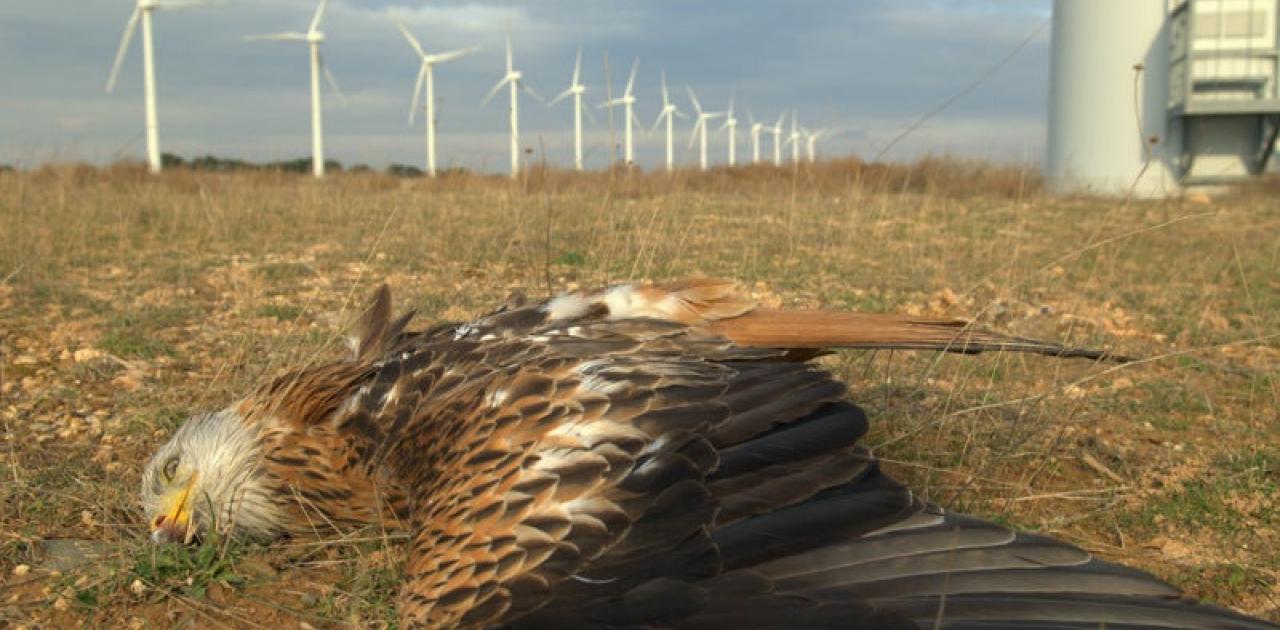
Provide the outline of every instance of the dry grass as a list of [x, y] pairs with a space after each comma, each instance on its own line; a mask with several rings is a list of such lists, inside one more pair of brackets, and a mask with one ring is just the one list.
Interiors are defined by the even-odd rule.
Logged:
[[[568, 174], [536, 169], [519, 182], [463, 174], [432, 182], [346, 174], [322, 182], [271, 173], [217, 175], [177, 171], [152, 179], [136, 168], [61, 167], [0, 177], [0, 623], [255, 626], [302, 620], [315, 626], [389, 622], [399, 553], [394, 543], [357, 531], [347, 543], [254, 545], [212, 542], [195, 551], [158, 551], [145, 544], [135, 493], [141, 466], [152, 449], [190, 412], [225, 405], [256, 380], [286, 364], [330, 351], [355, 302], [384, 279], [425, 319], [473, 316], [517, 288], [534, 295], [575, 285], [699, 274], [738, 277], [765, 302], [817, 307], [912, 311], [973, 316], [1001, 330], [1111, 348], [1152, 359], [1121, 368], [1036, 357], [845, 353], [826, 359], [874, 416], [873, 441], [894, 470], [933, 500], [1066, 538], [1174, 581], [1198, 595], [1280, 621], [1280, 421], [1280, 343], [1280, 215], [1265, 184], [1206, 205], [1045, 198], [1038, 179], [1021, 169], [943, 159], [901, 167], [835, 162], [797, 169], [751, 168], [702, 174]], [[50, 574], [40, 542], [53, 537], [102, 541], [105, 556], [88, 566]]]

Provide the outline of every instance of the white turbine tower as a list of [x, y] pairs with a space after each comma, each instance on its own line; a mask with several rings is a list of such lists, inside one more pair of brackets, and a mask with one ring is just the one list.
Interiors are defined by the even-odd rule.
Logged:
[[798, 124], [798, 112], [793, 110], [791, 130], [786, 143], [791, 145], [792, 153], [792, 162], [797, 164], [800, 160], [800, 145], [801, 135]]
[[695, 141], [700, 141], [700, 170], [706, 171], [708, 167], [707, 144], [707, 121], [724, 115], [724, 112], [704, 112], [691, 87], [686, 86], [687, 93], [695, 110], [696, 120], [691, 136], [689, 145], [691, 149]]
[[784, 109], [773, 126], [764, 128], [764, 130], [773, 136], [773, 165], [780, 166], [782, 162], [782, 151], [783, 141], [782, 139], [783, 123], [786, 113]]
[[478, 51], [479, 47], [472, 47], [434, 54], [427, 54], [420, 43], [400, 20], [396, 20], [396, 24], [410, 45], [422, 60], [416, 81], [409, 114], [409, 124], [413, 125], [419, 101], [425, 90], [426, 142], [426, 171], [428, 176], [435, 177], [437, 172], [436, 155], [436, 126], [434, 84], [434, 66]]
[[764, 123], [755, 120], [753, 115], [749, 110], [748, 114], [750, 125], [750, 134], [752, 146], [752, 163], [757, 165], [760, 161], [760, 134], [765, 130]]
[[800, 128], [804, 135], [806, 144], [806, 158], [809, 163], [814, 163], [816, 160], [816, 143], [821, 136], [825, 135], [831, 131], [830, 129], [823, 129], [811, 130]]
[[671, 172], [674, 167], [674, 150], [673, 117], [688, 118], [685, 114], [680, 111], [675, 104], [670, 101], [668, 88], [665, 76], [665, 70], [661, 74], [661, 90], [663, 106], [656, 120], [651, 133], [657, 129], [664, 119], [666, 120], [666, 171]]
[[731, 94], [727, 110], [726, 119], [720, 130], [728, 133], [728, 165], [732, 167], [736, 165], [736, 132], [738, 121], [734, 115], [734, 96]]
[[510, 175], [513, 179], [519, 175], [519, 127], [518, 104], [518, 92], [522, 89], [535, 99], [542, 100], [535, 92], [523, 82], [523, 73], [514, 69], [511, 35], [509, 29], [506, 38], [506, 73], [494, 86], [482, 102], [486, 104], [500, 91], [503, 86], [509, 86], [510, 90], [509, 120], [510, 136]]
[[325, 167], [323, 144], [322, 107], [321, 99], [320, 77], [322, 73], [334, 92], [341, 96], [335, 80], [324, 63], [318, 47], [326, 38], [320, 28], [328, 0], [321, 0], [310, 22], [306, 32], [286, 32], [249, 36], [248, 39], [259, 41], [297, 41], [306, 42], [309, 48], [311, 73], [310, 78], [312, 114], [312, 145], [313, 175], [318, 178], [324, 177]]
[[157, 0], [137, 0], [135, 7], [126, 24], [116, 56], [104, 90], [109, 94], [113, 91], [121, 66], [139, 21], [142, 23], [142, 48], [145, 112], [145, 129], [148, 165], [151, 173], [159, 173], [162, 168], [161, 152], [159, 147], [154, 64], [154, 52], [152, 32], [152, 11], [159, 9], [171, 9], [206, 4], [197, 0], [171, 0], [162, 3]]
[[551, 100], [548, 105], [552, 105], [570, 96], [574, 97], [574, 160], [575, 170], [583, 171], [583, 144], [582, 117], [584, 112], [582, 99], [587, 87], [580, 83], [580, 76], [582, 56], [581, 46], [578, 50], [570, 86], [564, 91]]
[[633, 122], [638, 123], [634, 110], [634, 105], [636, 101], [633, 91], [639, 63], [638, 57], [634, 62], [626, 87], [622, 96], [613, 99], [599, 105], [602, 109], [620, 105], [624, 106], [624, 162], [628, 167], [634, 163], [633, 139]]

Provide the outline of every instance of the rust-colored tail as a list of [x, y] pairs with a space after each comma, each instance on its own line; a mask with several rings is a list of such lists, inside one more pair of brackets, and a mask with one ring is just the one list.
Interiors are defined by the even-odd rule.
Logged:
[[971, 354], [992, 351], [1029, 352], [1052, 356], [1127, 362], [1130, 358], [1095, 349], [1071, 348], [1055, 343], [1011, 336], [978, 328], [963, 320], [849, 312], [783, 310], [758, 308], [738, 316], [709, 322], [711, 332], [725, 337], [742, 346], [799, 349], [849, 348], [934, 350]]

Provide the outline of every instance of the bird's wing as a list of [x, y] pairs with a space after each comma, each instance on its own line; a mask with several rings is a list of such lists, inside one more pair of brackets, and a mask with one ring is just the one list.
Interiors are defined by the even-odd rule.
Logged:
[[465, 326], [450, 326], [419, 336], [400, 332], [382, 308], [355, 350], [358, 356], [376, 346], [386, 350], [356, 397], [337, 414], [337, 429], [361, 437], [352, 444], [370, 466], [386, 466], [410, 496], [412, 537], [399, 609], [406, 626], [653, 627], [932, 627], [935, 622], [968, 627], [1251, 627], [1248, 619], [1180, 599], [1177, 590], [1141, 572], [1105, 563], [1070, 545], [947, 512], [923, 501], [880, 471], [875, 457], [858, 443], [868, 424], [860, 409], [842, 400], [846, 388], [826, 373], [777, 349], [734, 344], [731, 333], [708, 325], [750, 315], [755, 307], [713, 280], [565, 295], [540, 304], [512, 306]]

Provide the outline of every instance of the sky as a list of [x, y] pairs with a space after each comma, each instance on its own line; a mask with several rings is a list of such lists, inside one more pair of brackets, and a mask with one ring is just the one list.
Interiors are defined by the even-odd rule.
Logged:
[[[507, 96], [482, 105], [486, 93], [504, 73], [504, 32], [512, 32], [516, 65], [533, 89], [548, 99], [568, 87], [577, 49], [583, 48], [583, 80], [592, 109], [606, 98], [606, 58], [614, 91], [620, 92], [637, 57], [636, 111], [646, 131], [637, 135], [637, 161], [648, 168], [662, 163], [663, 133], [648, 134], [660, 107], [659, 72], [664, 70], [679, 108], [692, 111], [683, 87], [692, 86], [706, 110], [723, 110], [733, 95], [739, 120], [738, 160], [749, 159], [748, 114], [772, 123], [784, 111], [796, 110], [801, 126], [844, 130], [843, 135], [818, 142], [818, 153], [876, 158], [904, 129], [981, 78], [1030, 36], [1032, 41], [974, 89], [892, 146], [882, 159], [907, 160], [927, 154], [947, 154], [1021, 163], [1042, 162], [1047, 110], [1050, 0], [712, 0], [700, 1], [542, 0], [526, 3], [487, 1], [331, 0], [325, 19], [323, 55], [341, 90], [341, 97], [326, 89], [323, 100], [326, 158], [381, 168], [393, 163], [421, 165], [425, 160], [422, 115], [411, 128], [407, 120], [419, 60], [393, 24], [401, 19], [430, 52], [480, 45], [480, 52], [436, 67], [439, 164], [496, 172], [507, 169]], [[309, 65], [303, 43], [246, 41], [249, 34], [304, 30], [317, 3], [311, 0], [220, 0], [203, 6], [157, 11], [154, 20], [161, 149], [187, 157], [209, 154], [260, 161], [310, 156]], [[0, 162], [28, 167], [48, 162], [138, 160], [144, 157], [141, 45], [135, 36], [113, 94], [103, 88], [133, 2], [129, 0], [6, 0], [0, 11]], [[564, 101], [551, 107], [521, 96], [521, 145], [553, 164], [570, 165], [572, 157], [572, 107]], [[595, 123], [587, 122], [587, 166], [608, 164], [612, 137], [621, 142], [620, 114], [611, 133], [606, 110], [594, 109]], [[696, 164], [697, 154], [688, 148], [691, 121], [678, 120], [676, 159]], [[711, 135], [712, 162], [727, 160], [727, 137]]]

